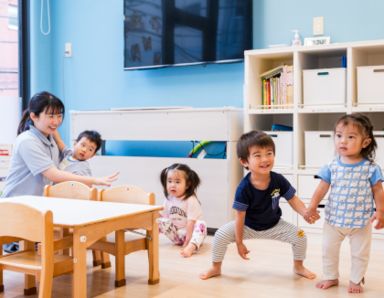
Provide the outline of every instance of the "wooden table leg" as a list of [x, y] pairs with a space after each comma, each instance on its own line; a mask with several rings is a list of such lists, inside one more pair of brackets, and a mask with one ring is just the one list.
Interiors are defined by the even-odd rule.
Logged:
[[158, 225], [156, 221], [157, 216], [158, 212], [156, 211], [157, 212], [152, 212], [152, 230], [147, 232], [149, 233], [150, 239], [149, 238], [148, 243], [149, 275], [148, 284], [155, 284], [159, 283], [160, 279], [159, 268], [159, 246]]
[[74, 263], [73, 282], [73, 298], [87, 297], [87, 282], [86, 261], [86, 240], [87, 242], [86, 236], [82, 235], [76, 230], [73, 233], [73, 258]]
[[115, 278], [115, 287], [120, 287], [125, 285], [126, 284], [125, 273], [125, 231], [123, 230], [119, 230], [115, 232], [115, 250], [116, 248], [115, 257], [115, 271], [116, 269]]

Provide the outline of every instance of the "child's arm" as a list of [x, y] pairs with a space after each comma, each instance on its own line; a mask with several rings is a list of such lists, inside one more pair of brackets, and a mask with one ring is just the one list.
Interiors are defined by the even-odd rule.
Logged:
[[307, 217], [307, 213], [308, 211], [304, 203], [295, 195], [295, 196], [291, 198], [288, 202], [292, 208], [293, 209], [304, 218], [307, 222], [311, 224], [313, 223], [321, 217], [319, 215], [316, 211], [315, 213], [310, 215], [310, 217]]
[[376, 211], [372, 217], [371, 222], [372, 220], [372, 222], [376, 220], [377, 222], [375, 226], [374, 225], [375, 229], [379, 229], [384, 228], [384, 195], [382, 183], [383, 182], [379, 181], [372, 188], [372, 190], [374, 197], [376, 207]]
[[313, 195], [310, 203], [307, 210], [306, 214], [304, 218], [307, 220], [319, 214], [317, 212], [317, 207], [328, 191], [330, 186], [330, 184], [329, 184], [323, 180], [321, 180]]
[[57, 129], [52, 135], [58, 147], [60, 152], [62, 152], [66, 146], [64, 142], [61, 137], [61, 136]]
[[187, 221], [186, 230], [186, 236], [185, 240], [183, 244], [184, 247], [188, 245], [192, 237], [193, 232], [196, 221], [194, 220], [189, 220]]
[[249, 259], [248, 254], [250, 252], [244, 244], [243, 241], [243, 233], [245, 216], [246, 212], [244, 211], [236, 211], [235, 226], [235, 238], [238, 251], [239, 255], [244, 259]]

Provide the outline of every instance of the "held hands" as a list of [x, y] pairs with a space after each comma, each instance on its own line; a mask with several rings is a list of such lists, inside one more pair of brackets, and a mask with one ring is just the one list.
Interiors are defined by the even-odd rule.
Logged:
[[303, 215], [303, 218], [310, 224], [312, 224], [315, 223], [319, 218], [320, 220], [320, 216], [317, 210], [312, 208], [307, 208], [307, 209]]
[[110, 186], [111, 186], [111, 183], [117, 180], [119, 175], [119, 172], [117, 172], [113, 174], [112, 175], [98, 178], [95, 178], [93, 184], [97, 185]]
[[371, 222], [372, 224], [375, 220], [376, 222], [376, 224], [374, 226], [375, 229], [380, 229], [384, 228], [384, 213], [382, 212], [376, 211], [371, 218]]
[[248, 253], [250, 252], [244, 244], [242, 241], [241, 243], [237, 244], [238, 253], [241, 257], [242, 258], [246, 260], [249, 260]]

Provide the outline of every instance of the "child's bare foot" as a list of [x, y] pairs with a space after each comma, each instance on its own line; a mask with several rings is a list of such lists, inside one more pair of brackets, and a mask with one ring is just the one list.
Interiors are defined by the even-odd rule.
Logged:
[[362, 283], [356, 284], [351, 281], [349, 282], [348, 293], [361, 293], [363, 292], [363, 288], [361, 284]]
[[323, 280], [317, 283], [316, 286], [317, 288], [322, 289], [327, 289], [334, 286], [337, 286], [339, 282], [338, 279], [334, 279], [336, 280]]
[[310, 271], [306, 268], [304, 266], [302, 261], [299, 261], [295, 260], [294, 263], [294, 272], [298, 275], [302, 276], [309, 279], [314, 279], [316, 276], [316, 274]]
[[193, 253], [197, 251], [197, 247], [194, 244], [190, 243], [180, 251], [181, 256], [185, 257], [189, 257], [192, 256]]
[[221, 262], [219, 263], [213, 263], [212, 267], [205, 272], [200, 274], [199, 277], [203, 280], [205, 280], [213, 277], [220, 276], [221, 274]]

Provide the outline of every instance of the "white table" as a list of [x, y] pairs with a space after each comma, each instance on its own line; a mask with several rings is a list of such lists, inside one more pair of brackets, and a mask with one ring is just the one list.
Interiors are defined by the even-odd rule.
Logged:
[[73, 229], [73, 256], [74, 260], [73, 293], [73, 297], [79, 298], [87, 296], [86, 275], [86, 252], [87, 248], [101, 238], [114, 231], [131, 228], [143, 228], [149, 231], [150, 237], [148, 252], [150, 265], [149, 280], [149, 284], [154, 284], [159, 282], [159, 275], [158, 230], [156, 219], [162, 207], [158, 206], [94, 201], [57, 198], [38, 196], [18, 196], [16, 197], [1, 199], [0, 202], [18, 202], [35, 208], [42, 211], [51, 210], [53, 214], [54, 226]]

